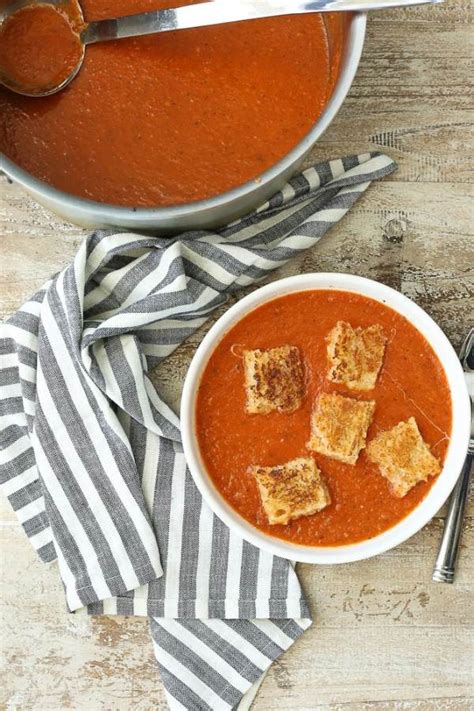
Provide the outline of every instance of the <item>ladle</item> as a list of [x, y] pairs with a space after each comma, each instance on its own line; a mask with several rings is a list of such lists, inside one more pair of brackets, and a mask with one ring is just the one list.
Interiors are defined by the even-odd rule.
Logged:
[[219, 0], [189, 5], [173, 9], [167, 9], [86, 23], [83, 18], [82, 10], [77, 0], [44, 0], [40, 3], [33, 3], [29, 0], [18, 0], [0, 11], [0, 23], [5, 22], [13, 13], [26, 7], [32, 7], [38, 4], [58, 6], [62, 12], [67, 14], [71, 21], [71, 32], [77, 32], [82, 48], [77, 64], [67, 76], [54, 85], [31, 87], [27, 88], [9, 80], [7, 76], [0, 74], [0, 82], [15, 92], [29, 96], [46, 96], [64, 89], [78, 73], [82, 65], [86, 46], [98, 42], [114, 40], [158, 33], [252, 20], [277, 16], [327, 12], [361, 12], [426, 4], [437, 4], [443, 0], [231, 0]]

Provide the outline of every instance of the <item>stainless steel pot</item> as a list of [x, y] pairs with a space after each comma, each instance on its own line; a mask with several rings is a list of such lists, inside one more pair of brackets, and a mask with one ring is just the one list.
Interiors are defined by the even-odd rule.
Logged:
[[77, 197], [57, 189], [34, 177], [0, 153], [0, 169], [13, 180], [21, 185], [39, 202], [66, 220], [88, 228], [109, 227], [158, 233], [167, 233], [195, 229], [207, 229], [228, 223], [263, 202], [280, 188], [300, 166], [317, 140], [327, 128], [340, 108], [350, 88], [357, 70], [364, 42], [366, 26], [366, 13], [357, 13], [350, 18], [345, 40], [340, 71], [332, 96], [321, 116], [304, 138], [276, 164], [259, 176], [258, 180], [252, 180], [234, 189], [208, 199], [171, 207], [145, 208], [132, 208], [109, 205]]

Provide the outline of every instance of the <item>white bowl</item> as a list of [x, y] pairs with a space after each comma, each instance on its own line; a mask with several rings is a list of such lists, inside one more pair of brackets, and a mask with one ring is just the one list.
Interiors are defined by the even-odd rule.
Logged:
[[[316, 273], [296, 276], [276, 281], [253, 292], [232, 306], [211, 328], [196, 351], [185, 380], [181, 406], [181, 421], [184, 452], [194, 480], [205, 500], [217, 516], [233, 531], [249, 542], [262, 549], [287, 559], [315, 564], [336, 564], [365, 559], [393, 548], [419, 531], [437, 512], [447, 499], [459, 475], [467, 450], [470, 431], [470, 401], [461, 365], [453, 348], [442, 331], [426, 312], [402, 294], [378, 282], [347, 274]], [[209, 358], [221, 338], [248, 313], [264, 303], [286, 294], [316, 289], [332, 289], [358, 293], [386, 304], [409, 320], [423, 335], [432, 347], [444, 368], [452, 398], [452, 433], [443, 469], [426, 496], [412, 512], [397, 524], [374, 538], [348, 545], [329, 547], [305, 546], [276, 538], [257, 529], [239, 515], [225, 500], [215, 486], [203, 465], [195, 432], [195, 402], [201, 376]]]

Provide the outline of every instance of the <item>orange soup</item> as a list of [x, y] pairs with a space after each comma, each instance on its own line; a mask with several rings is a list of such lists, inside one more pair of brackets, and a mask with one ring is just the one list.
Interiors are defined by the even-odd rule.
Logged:
[[8, 86], [17, 87], [28, 94], [44, 93], [66, 81], [81, 61], [83, 51], [79, 36], [65, 13], [52, 5], [39, 3], [24, 7], [6, 18], [0, 29], [0, 76], [4, 77]]
[[[332, 92], [339, 68], [346, 19], [338, 13], [324, 17], [318, 15], [280, 17], [88, 45], [84, 63], [77, 77], [61, 92], [45, 98], [26, 98], [0, 87], [0, 151], [35, 177], [72, 194], [102, 202], [135, 207], [179, 204], [209, 197], [254, 179], [280, 159], [306, 135], [322, 112]], [[81, 0], [86, 22], [187, 4], [197, 0]], [[34, 65], [28, 34], [38, 31], [33, 23], [18, 41], [18, 46], [29, 46], [28, 63]], [[52, 55], [64, 49], [59, 34], [48, 45]], [[14, 51], [8, 60], [6, 43], [3, 60], [6, 67], [16, 60]], [[15, 63], [24, 81], [24, 63]], [[38, 12], [25, 15], [38, 21]], [[49, 36], [50, 26], [39, 28]], [[73, 44], [70, 61], [75, 59]], [[36, 57], [41, 68], [44, 59]]]
[[[428, 342], [404, 317], [382, 303], [363, 296], [341, 291], [315, 290], [280, 297], [255, 309], [234, 326], [217, 345], [206, 366], [198, 389], [196, 411], [196, 432], [203, 461], [208, 472], [221, 494], [242, 517], [266, 533], [302, 545], [337, 546], [369, 539], [392, 527], [414, 509], [427, 494], [435, 478], [417, 484], [404, 497], [397, 497], [375, 464], [370, 463], [364, 448], [354, 466], [307, 450], [314, 404], [320, 393], [338, 393], [352, 398], [375, 401], [375, 411], [367, 435], [368, 443], [381, 432], [391, 429], [400, 422], [415, 418], [423, 439], [441, 464], [446, 454], [451, 430], [451, 396], [443, 368]], [[299, 348], [304, 361], [306, 388], [301, 407], [293, 413], [247, 414], [242, 351], [275, 348], [286, 344]], [[329, 491], [331, 503], [320, 512], [293, 520], [285, 525], [270, 525], [262, 505], [255, 479], [249, 471], [252, 466], [275, 467], [296, 458], [313, 456]], [[348, 322], [355, 328], [380, 324], [387, 337], [384, 360], [374, 388], [365, 392], [355, 392], [328, 380], [327, 336], [339, 320]]]

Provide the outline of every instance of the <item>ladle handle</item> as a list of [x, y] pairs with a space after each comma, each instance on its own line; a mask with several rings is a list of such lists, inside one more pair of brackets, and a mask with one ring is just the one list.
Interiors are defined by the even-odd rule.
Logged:
[[436, 4], [444, 0], [270, 0], [216, 0], [212, 2], [206, 2], [173, 9], [168, 9], [127, 16], [116, 19], [98, 21], [90, 23], [86, 26], [81, 35], [85, 44], [183, 29], [187, 29], [285, 15], [341, 11], [367, 11], [427, 4]]

